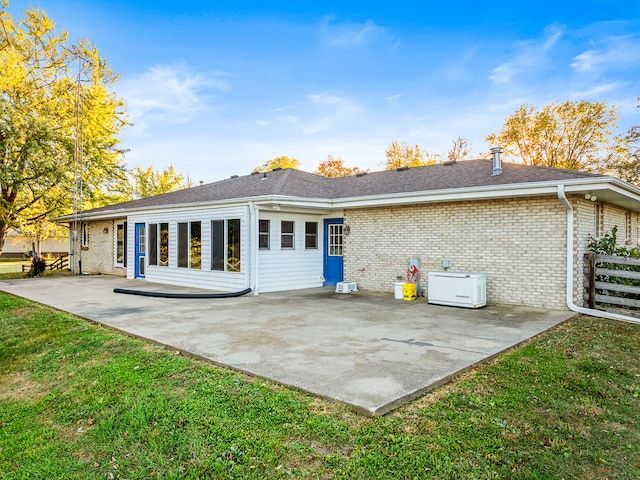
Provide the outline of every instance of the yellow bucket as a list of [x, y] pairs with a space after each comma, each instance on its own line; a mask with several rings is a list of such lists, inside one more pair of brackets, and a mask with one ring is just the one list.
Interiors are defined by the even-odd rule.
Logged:
[[403, 285], [403, 300], [409, 301], [416, 300], [416, 291], [417, 285], [413, 283], [407, 283]]

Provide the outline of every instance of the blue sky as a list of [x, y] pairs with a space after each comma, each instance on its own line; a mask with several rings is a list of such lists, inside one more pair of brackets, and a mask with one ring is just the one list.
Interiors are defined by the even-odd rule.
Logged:
[[430, 152], [444, 154], [459, 135], [471, 141], [474, 155], [488, 151], [485, 136], [500, 129], [504, 119], [523, 103], [541, 107], [553, 101], [578, 100], [605, 101], [619, 105], [619, 132], [640, 123], [637, 98], [640, 94], [640, 1], [634, 0], [439, 2], [398, 0], [393, 2], [237, 1], [11, 0], [9, 9], [15, 16], [30, 5], [42, 8], [75, 42], [80, 36], [92, 40], [120, 78], [115, 92], [126, 100], [131, 121], [136, 123], [122, 134], [127, 166], [163, 168], [170, 163], [197, 183], [244, 173], [272, 158], [283, 155], [300, 159], [303, 170], [312, 171], [329, 155], [343, 158], [346, 165], [380, 170], [385, 160], [385, 151], [393, 139], [419, 145]]

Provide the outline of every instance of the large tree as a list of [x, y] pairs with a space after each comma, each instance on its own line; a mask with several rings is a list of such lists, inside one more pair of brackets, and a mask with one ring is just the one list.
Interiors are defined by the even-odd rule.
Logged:
[[253, 172], [262, 172], [266, 168], [267, 171], [271, 171], [277, 168], [281, 168], [283, 169], [290, 168], [298, 170], [300, 166], [301, 162], [295, 158], [291, 158], [287, 156], [280, 156], [273, 159], [266, 161], [264, 165], [257, 166], [253, 170]]
[[174, 166], [170, 165], [162, 171], [149, 167], [145, 169], [138, 167], [131, 170], [129, 174], [130, 180], [130, 192], [127, 192], [130, 199], [144, 198], [171, 192], [193, 186], [193, 182], [183, 175], [176, 172]]
[[23, 19], [15, 20], [6, 10], [9, 2], [4, 1], [0, 8], [0, 126], [0, 254], [3, 248], [8, 229], [28, 227], [35, 231], [52, 215], [67, 213], [81, 205], [80, 199], [91, 201], [92, 193], [101, 187], [124, 179], [124, 166], [117, 136], [126, 123], [123, 103], [109, 89], [117, 79], [89, 40], [80, 40], [75, 44], [69, 44], [67, 32], [57, 32], [54, 24], [42, 10], [32, 8], [25, 11]]
[[563, 103], [553, 103], [539, 110], [531, 106], [523, 105], [507, 118], [500, 132], [491, 134], [485, 139], [490, 143], [502, 146], [506, 156], [523, 162], [528, 165], [544, 166], [571, 169], [602, 171], [610, 164], [616, 147], [616, 140], [611, 134], [616, 125], [617, 109], [602, 102], [579, 101], [575, 102], [567, 101]]
[[431, 154], [422, 148], [417, 144], [410, 146], [405, 142], [399, 142], [394, 139], [386, 151], [387, 160], [384, 166], [385, 170], [392, 170], [403, 166], [414, 167], [434, 164], [441, 160], [440, 154]]
[[329, 155], [325, 161], [320, 162], [317, 169], [314, 173], [323, 176], [331, 178], [350, 176], [359, 173], [360, 169], [357, 167], [345, 167], [343, 158], [334, 158], [333, 156]]
[[611, 166], [608, 172], [626, 181], [634, 184], [640, 186], [640, 126], [636, 125], [631, 127], [626, 134], [616, 137], [616, 144], [613, 150]]

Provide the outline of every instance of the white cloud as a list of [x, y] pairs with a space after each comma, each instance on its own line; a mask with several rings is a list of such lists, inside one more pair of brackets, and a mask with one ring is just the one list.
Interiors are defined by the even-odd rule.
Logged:
[[303, 133], [308, 134], [313, 134], [329, 130], [337, 126], [345, 123], [356, 115], [360, 109], [358, 105], [349, 99], [330, 92], [323, 92], [323, 93], [307, 95], [307, 99], [311, 102], [312, 110], [321, 110], [322, 113], [320, 117], [303, 128]]
[[231, 86], [224, 77], [229, 76], [221, 72], [215, 72], [209, 76], [190, 72], [185, 65], [170, 66], [166, 65], [158, 65], [149, 68], [143, 73], [124, 78], [121, 82], [118, 90], [127, 102], [127, 110], [138, 130], [144, 130], [147, 122], [152, 120], [175, 124], [185, 123], [189, 121], [205, 108], [212, 92], [227, 92], [231, 90]]
[[623, 82], [610, 82], [610, 83], [595, 85], [591, 86], [588, 90], [571, 92], [572, 97], [578, 99], [588, 99], [594, 97], [601, 98], [603, 94], [616, 91], [622, 89], [627, 85]]
[[399, 104], [399, 99], [403, 96], [400, 94], [394, 94], [396, 95], [391, 95], [384, 98], [384, 99], [387, 104], [395, 106]]
[[299, 123], [299, 119], [296, 116], [292, 115], [281, 115], [276, 118], [280, 121], [287, 123], [295, 124]]
[[620, 68], [629, 65], [636, 65], [640, 64], [640, 42], [637, 38], [625, 37], [610, 37], [601, 41], [601, 46], [596, 48], [587, 50], [576, 56], [571, 66], [577, 73], [615, 68]]
[[331, 22], [334, 17], [329, 16], [324, 18], [321, 24], [321, 34], [324, 44], [330, 47], [352, 48], [360, 46], [373, 38], [377, 34], [385, 30], [369, 20], [363, 23], [355, 23], [333, 24]]
[[557, 26], [552, 26], [547, 28], [543, 39], [516, 42], [516, 48], [517, 52], [510, 60], [499, 65], [493, 69], [492, 73], [489, 77], [494, 83], [499, 85], [509, 83], [515, 77], [523, 73], [532, 69], [537, 69], [545, 65], [548, 60], [548, 51], [555, 46], [562, 36], [564, 32]]

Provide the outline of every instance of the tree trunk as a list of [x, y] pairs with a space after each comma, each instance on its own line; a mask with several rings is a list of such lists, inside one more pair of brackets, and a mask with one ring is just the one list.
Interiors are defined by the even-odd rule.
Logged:
[[8, 231], [8, 228], [6, 223], [0, 223], [0, 255], [1, 257], [3, 251]]

